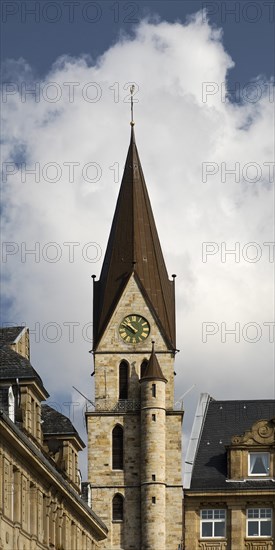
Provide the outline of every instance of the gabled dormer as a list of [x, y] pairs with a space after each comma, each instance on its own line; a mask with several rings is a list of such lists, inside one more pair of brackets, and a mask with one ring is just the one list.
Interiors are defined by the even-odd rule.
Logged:
[[78, 463], [78, 452], [84, 449], [85, 445], [79, 436], [71, 421], [65, 416], [46, 404], [42, 404], [42, 424], [44, 451], [53, 459], [57, 467], [67, 478], [74, 486], [79, 493], [81, 490], [81, 481]]
[[11, 349], [12, 349], [20, 355], [24, 357], [29, 360], [30, 358], [30, 351], [29, 330], [27, 327], [19, 326], [9, 327], [1, 328], [0, 331], [1, 334], [0, 339], [3, 340], [10, 345]]
[[36, 443], [42, 444], [41, 419], [41, 402], [48, 398], [49, 394], [46, 390], [40, 377], [29, 361], [29, 335], [28, 330], [24, 327], [5, 327], [0, 329], [0, 396], [2, 408], [9, 416], [11, 420], [19, 424]]
[[246, 430], [242, 435], [236, 435], [231, 438], [231, 445], [227, 448], [228, 457], [228, 474], [229, 479], [249, 479], [252, 481], [269, 479], [275, 477], [275, 418], [268, 420], [259, 420], [252, 425], [250, 429]]

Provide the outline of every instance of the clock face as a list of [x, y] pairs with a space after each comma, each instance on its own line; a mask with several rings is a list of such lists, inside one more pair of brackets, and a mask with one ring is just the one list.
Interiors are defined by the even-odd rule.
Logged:
[[150, 330], [150, 326], [148, 321], [143, 317], [137, 314], [131, 314], [126, 316], [120, 324], [119, 329], [119, 333], [121, 338], [127, 343], [131, 343], [135, 344], [143, 341], [149, 336]]

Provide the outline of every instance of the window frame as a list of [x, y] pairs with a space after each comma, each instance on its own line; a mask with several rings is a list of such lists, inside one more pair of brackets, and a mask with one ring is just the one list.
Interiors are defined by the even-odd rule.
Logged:
[[[203, 539], [226, 539], [227, 517], [227, 512], [226, 508], [204, 508], [200, 510], [200, 538]], [[219, 523], [220, 524], [224, 523], [224, 535], [215, 535], [215, 525]], [[211, 528], [212, 534], [210, 535], [203, 535], [203, 523], [209, 523], [211, 524]], [[224, 517], [222, 518], [215, 518], [214, 515], [215, 512], [224, 512]], [[202, 518], [203, 512], [211, 512], [212, 514], [212, 519], [211, 517], [207, 518]]]
[[[123, 471], [124, 469], [124, 430], [122, 426], [119, 424], [117, 424], [113, 427], [112, 432], [111, 450], [111, 454], [112, 470], [115, 471]], [[115, 440], [116, 434], [119, 430], [120, 437], [116, 437], [116, 443], [118, 440], [120, 444], [119, 451], [117, 454], [113, 451], [117, 451], [114, 444]], [[115, 459], [117, 459], [117, 463], [118, 465], [118, 462], [121, 467], [114, 467], [115, 461]], [[119, 456], [119, 461], [118, 458], [118, 454]]]
[[[124, 520], [124, 496], [120, 493], [115, 493], [115, 494], [112, 499], [112, 522], [115, 523], [122, 523]], [[115, 518], [114, 509], [114, 504], [115, 500], [119, 500], [120, 506], [121, 517], [119, 518]]]
[[[248, 476], [251, 477], [269, 477], [270, 475], [270, 452], [266, 451], [250, 451], [248, 454]], [[251, 470], [252, 469], [251, 462], [252, 455], [257, 455], [262, 456], [264, 455], [268, 457], [268, 463], [267, 470], [264, 474], [264, 472], [260, 473], [252, 473]]]
[[[246, 509], [246, 534], [247, 538], [255, 538], [264, 539], [272, 537], [272, 528], [273, 514], [272, 507], [251, 507]], [[261, 527], [262, 523], [266, 523], [269, 522], [270, 524], [270, 535], [254, 534], [250, 535], [248, 531], [249, 523], [253, 522], [251, 521], [259, 523], [258, 524], [258, 533], [262, 532], [261, 531]], [[258, 518], [257, 516], [249, 518], [248, 514], [250, 510], [258, 511], [259, 513]], [[262, 510], [266, 510], [264, 511], [270, 510], [270, 517], [260, 517], [260, 514]]]
[[129, 362], [124, 359], [119, 363], [118, 376], [118, 399], [123, 401], [128, 400], [129, 396]]

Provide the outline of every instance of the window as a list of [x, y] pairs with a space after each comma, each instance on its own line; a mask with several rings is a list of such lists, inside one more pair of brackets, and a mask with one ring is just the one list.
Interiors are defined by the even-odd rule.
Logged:
[[15, 419], [15, 399], [12, 387], [11, 385], [8, 390], [8, 411], [9, 417], [14, 423]]
[[126, 361], [122, 361], [119, 366], [119, 399], [128, 399], [128, 378], [129, 366], [127, 362]]
[[156, 422], [156, 414], [152, 414], [152, 421]]
[[123, 468], [123, 429], [120, 425], [116, 425], [112, 433], [112, 468], [114, 469], [118, 469], [122, 470]]
[[268, 476], [269, 474], [270, 460], [270, 454], [267, 452], [253, 452], [249, 453], [249, 465], [248, 472], [249, 470], [249, 475], [254, 476]]
[[272, 532], [272, 512], [271, 508], [248, 508], [247, 511], [247, 537], [266, 537], [271, 536]]
[[117, 493], [113, 498], [112, 507], [112, 515], [113, 521], [123, 521], [123, 497], [121, 494]]
[[155, 399], [156, 395], [156, 384], [152, 384], [152, 397], [154, 397]]
[[205, 509], [201, 511], [201, 537], [210, 538], [221, 537], [225, 537], [226, 509]]

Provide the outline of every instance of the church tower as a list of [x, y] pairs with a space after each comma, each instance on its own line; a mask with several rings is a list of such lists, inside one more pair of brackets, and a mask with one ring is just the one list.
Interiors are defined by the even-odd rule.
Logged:
[[174, 360], [176, 351], [175, 334], [175, 291], [174, 278], [170, 280], [167, 273], [135, 140], [133, 120], [131, 126], [131, 138], [121, 185], [107, 247], [99, 280], [94, 280], [94, 302], [93, 307], [94, 341], [93, 345], [95, 388], [95, 408], [86, 414], [88, 437], [88, 480], [91, 486], [92, 507], [108, 527], [108, 540], [101, 545], [107, 550], [119, 549], [130, 550], [178, 550], [182, 540], [181, 428], [183, 412], [174, 409]]

